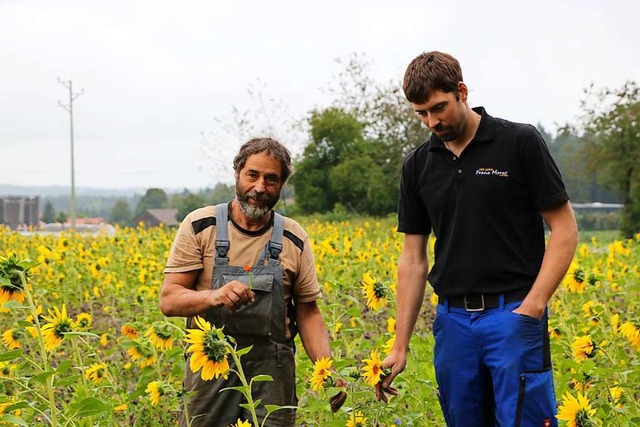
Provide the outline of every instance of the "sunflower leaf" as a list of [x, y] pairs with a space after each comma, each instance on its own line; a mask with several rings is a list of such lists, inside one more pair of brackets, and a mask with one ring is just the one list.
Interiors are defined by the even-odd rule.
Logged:
[[0, 354], [0, 362], [9, 361], [13, 360], [23, 355], [23, 350], [21, 349], [17, 349]]
[[260, 381], [266, 382], [273, 381], [273, 377], [269, 375], [258, 375], [254, 377], [253, 377], [251, 381], [253, 382]]
[[93, 397], [88, 397], [83, 399], [78, 402], [73, 403], [69, 408], [68, 413], [69, 417], [85, 417], [94, 415], [98, 414], [102, 412], [106, 409], [106, 405], [98, 399]]

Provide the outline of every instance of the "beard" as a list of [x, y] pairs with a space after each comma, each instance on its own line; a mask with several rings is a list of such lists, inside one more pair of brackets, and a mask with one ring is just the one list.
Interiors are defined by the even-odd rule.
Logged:
[[[241, 211], [248, 217], [253, 220], [258, 220], [265, 217], [277, 203], [279, 199], [279, 194], [271, 198], [267, 193], [259, 193], [252, 191], [242, 194], [236, 187], [236, 197], [239, 203]], [[249, 199], [259, 203], [253, 204], [249, 204]]]

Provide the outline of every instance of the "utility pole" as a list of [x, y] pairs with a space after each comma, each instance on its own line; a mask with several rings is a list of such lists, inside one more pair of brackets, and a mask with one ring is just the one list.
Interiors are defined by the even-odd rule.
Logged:
[[76, 210], [75, 187], [75, 177], [74, 154], [74, 142], [73, 119], [73, 101], [85, 92], [83, 88], [80, 92], [74, 94], [72, 88], [72, 81], [70, 80], [66, 81], [62, 80], [58, 77], [58, 82], [69, 89], [69, 104], [62, 104], [59, 100], [59, 105], [70, 113], [70, 139], [71, 171], [71, 185], [70, 208], [70, 220], [72, 229], [75, 229], [76, 225]]

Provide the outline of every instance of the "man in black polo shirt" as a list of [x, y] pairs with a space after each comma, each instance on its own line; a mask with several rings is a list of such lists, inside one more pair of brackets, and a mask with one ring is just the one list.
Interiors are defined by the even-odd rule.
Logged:
[[[404, 248], [398, 264], [397, 335], [392, 352], [382, 363], [392, 371], [376, 389], [377, 398], [386, 400], [385, 393], [396, 394], [390, 384], [405, 367], [409, 342], [423, 300], [427, 278], [438, 296], [437, 315], [433, 325], [435, 339], [434, 362], [444, 416], [449, 426], [491, 426], [496, 425], [557, 426], [555, 396], [551, 368], [547, 324], [547, 304], [567, 270], [577, 245], [577, 226], [560, 174], [541, 136], [534, 127], [491, 117], [482, 107], [472, 109], [467, 102], [468, 91], [458, 61], [449, 54], [428, 51], [411, 61], [405, 74], [403, 85], [405, 95], [423, 121], [433, 132], [431, 138], [408, 155], [403, 166], [399, 211], [398, 231], [405, 234]], [[429, 272], [426, 244], [431, 230], [436, 237], [434, 265]], [[551, 231], [546, 251], [543, 220]]]

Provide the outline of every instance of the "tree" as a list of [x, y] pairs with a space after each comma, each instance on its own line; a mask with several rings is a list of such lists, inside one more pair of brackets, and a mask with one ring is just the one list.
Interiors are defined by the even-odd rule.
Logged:
[[183, 194], [176, 197], [174, 195], [172, 206], [178, 209], [176, 217], [177, 221], [182, 221], [189, 213], [198, 208], [203, 207], [206, 203], [205, 199], [202, 195], [193, 193], [187, 192], [187, 194]]
[[47, 201], [44, 208], [42, 216], [42, 221], [45, 223], [49, 224], [55, 222], [56, 214], [55, 210], [52, 203], [49, 201]]
[[127, 200], [123, 198], [118, 198], [110, 211], [110, 221], [113, 223], [123, 227], [130, 225], [133, 219], [131, 211], [130, 206]]
[[168, 199], [167, 195], [163, 189], [157, 188], [148, 188], [144, 196], [142, 196], [137, 205], [135, 212], [135, 216], [137, 216], [144, 212], [148, 209], [168, 208]]
[[583, 115], [579, 125], [584, 133], [584, 140], [591, 164], [603, 184], [617, 191], [622, 197], [624, 205], [621, 214], [621, 231], [627, 238], [640, 231], [640, 89], [635, 82], [628, 81], [620, 89], [614, 90], [606, 88], [597, 90], [592, 86], [586, 91], [587, 97], [581, 104]]
[[[292, 178], [296, 193], [296, 205], [303, 213], [322, 212], [330, 211], [339, 200], [338, 196], [332, 187], [330, 177], [331, 170], [336, 166], [352, 157], [360, 157], [364, 151], [362, 134], [363, 130], [362, 124], [353, 116], [338, 108], [329, 108], [321, 111], [316, 110], [311, 112], [309, 119], [311, 142], [305, 147], [302, 157], [295, 165], [296, 173]], [[350, 179], [359, 179], [355, 175]]]
[[221, 183], [218, 183], [214, 188], [211, 194], [211, 200], [214, 205], [221, 203], [227, 202], [231, 200], [235, 197], [235, 188], [233, 185], [229, 185]]
[[55, 222], [62, 224], [66, 223], [68, 217], [67, 213], [63, 211], [59, 211], [55, 219]]
[[428, 134], [396, 83], [379, 84], [368, 75], [368, 65], [362, 56], [354, 54], [345, 62], [338, 60], [345, 67], [337, 79], [337, 86], [328, 90], [334, 97], [333, 106], [324, 110], [315, 110], [308, 121], [310, 140], [296, 167], [297, 172], [293, 180], [296, 192], [296, 205], [303, 213], [331, 211], [337, 202], [357, 213], [380, 215], [396, 211], [402, 163], [408, 153], [423, 142]]

